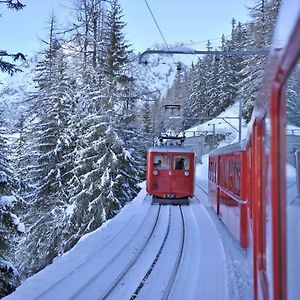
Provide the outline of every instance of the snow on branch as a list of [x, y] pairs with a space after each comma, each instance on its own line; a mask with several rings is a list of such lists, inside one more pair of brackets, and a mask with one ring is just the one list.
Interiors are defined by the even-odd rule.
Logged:
[[27, 5], [25, 5], [18, 1], [20, 0], [15, 1], [13, 0], [0, 0], [0, 4], [1, 3], [7, 4], [7, 7], [10, 9], [20, 10], [24, 8]]
[[11, 54], [6, 52], [8, 51], [0, 50], [0, 70], [3, 72], [8, 73], [11, 75], [15, 72], [20, 71], [20, 69], [16, 67], [16, 65], [12, 63], [5, 61], [3, 61], [2, 57], [9, 57], [13, 59], [13, 61], [20, 60], [20, 59], [24, 61], [26, 60], [25, 55], [21, 53]]

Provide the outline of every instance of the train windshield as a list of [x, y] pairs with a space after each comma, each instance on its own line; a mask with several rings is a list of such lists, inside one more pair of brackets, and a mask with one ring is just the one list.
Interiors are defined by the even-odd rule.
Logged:
[[154, 157], [154, 168], [158, 170], [170, 170], [170, 157], [166, 155], [157, 155], [155, 156]]
[[189, 170], [190, 168], [190, 161], [188, 156], [175, 156], [174, 159], [174, 166], [173, 166], [175, 170]]

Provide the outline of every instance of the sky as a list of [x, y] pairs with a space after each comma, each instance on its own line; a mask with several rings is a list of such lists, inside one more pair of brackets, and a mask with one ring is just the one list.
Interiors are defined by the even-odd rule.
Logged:
[[[242, 22], [249, 20], [248, 11], [246, 7], [253, 5], [253, 0], [167, 0], [147, 0], [160, 27], [168, 44], [183, 43], [187, 46], [199, 50], [203, 50], [208, 39], [212, 40], [216, 43], [223, 33], [226, 35], [230, 34], [232, 17]], [[6, 49], [12, 53], [21, 52], [29, 56], [40, 50], [42, 46], [41, 39], [46, 39], [47, 35], [47, 26], [52, 10], [56, 14], [59, 24], [64, 25], [71, 21], [71, 15], [72, 11], [68, 8], [72, 7], [72, 0], [20, 0], [26, 6], [24, 10], [16, 12], [7, 9], [5, 5], [1, 4], [0, 9], [2, 16], [0, 19], [0, 50]], [[119, 0], [124, 12], [124, 21], [128, 23], [125, 30], [126, 38], [132, 46], [135, 52], [142, 52], [156, 43], [162, 44], [163, 41], [147, 7], [145, 0]]]

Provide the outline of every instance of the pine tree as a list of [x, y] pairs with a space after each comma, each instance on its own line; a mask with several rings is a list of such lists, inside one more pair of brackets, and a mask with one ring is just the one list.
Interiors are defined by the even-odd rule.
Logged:
[[34, 182], [29, 197], [30, 207], [29, 212], [25, 218], [30, 225], [29, 238], [24, 245], [29, 254], [22, 256], [22, 260], [27, 261], [27, 268], [26, 273], [31, 274], [42, 268], [51, 262], [53, 258], [61, 252], [63, 224], [68, 203], [68, 188], [67, 183], [70, 177], [69, 173], [72, 168], [72, 160], [69, 156], [72, 146], [69, 144], [67, 130], [72, 112], [72, 89], [68, 79], [65, 55], [60, 43], [55, 32], [55, 20], [53, 15], [50, 22], [48, 49], [42, 54], [42, 58], [37, 66], [36, 75], [37, 88], [32, 98], [33, 104], [35, 107], [35, 114], [31, 128], [31, 141], [33, 145], [33, 150], [32, 155], [34, 159], [30, 174], [30, 180]]
[[[124, 90], [128, 84], [132, 79], [127, 73], [127, 68], [129, 64], [131, 51], [129, 49], [130, 45], [126, 43], [124, 35], [123, 30], [126, 25], [122, 18], [123, 16], [121, 7], [117, 0], [112, 0], [111, 5], [108, 11], [107, 17], [105, 22], [106, 26], [105, 41], [106, 45], [105, 72], [105, 77], [107, 82], [108, 88], [108, 97], [114, 96], [115, 100], [122, 101], [125, 106], [127, 105], [128, 100], [115, 99], [121, 95], [124, 95]], [[120, 92], [119, 95], [116, 94]]]
[[14, 252], [17, 245], [17, 238], [20, 233], [24, 232], [24, 228], [16, 214], [22, 204], [21, 200], [16, 193], [16, 180], [12, 169], [12, 165], [9, 156], [10, 151], [8, 147], [7, 135], [8, 133], [6, 129], [5, 122], [3, 119], [3, 112], [1, 109], [0, 114], [0, 298], [12, 292], [20, 283], [19, 274], [14, 264]]
[[[135, 110], [135, 82], [130, 72], [130, 52], [124, 38], [123, 30], [125, 23], [121, 20], [122, 16], [121, 9], [117, 1], [112, 1], [103, 23], [103, 40], [99, 40], [100, 46], [104, 51], [101, 57], [101, 62], [99, 66], [102, 70], [91, 68], [91, 62], [87, 62], [86, 68], [78, 72], [89, 72], [88, 77], [97, 79], [85, 82], [77, 96], [78, 100], [77, 110], [81, 120], [72, 123], [78, 137], [74, 151], [75, 163], [72, 180], [70, 181], [71, 193], [70, 203], [72, 207], [69, 220], [66, 225], [68, 233], [66, 247], [70, 249], [82, 235], [95, 229], [108, 219], [114, 216], [121, 207], [134, 198], [138, 190], [136, 184], [141, 177], [139, 152], [135, 152], [138, 139], [135, 132], [136, 125]], [[96, 78], [101, 76], [104, 74], [100, 81]]]
[[[270, 3], [264, 0], [260, 0], [255, 2], [254, 6], [250, 10], [250, 16], [253, 18], [248, 27], [247, 36], [247, 48], [249, 49], [253, 48], [264, 49], [270, 46], [273, 31], [275, 24], [275, 20], [278, 13], [279, 5], [280, 1], [276, 0], [270, 1]], [[241, 73], [242, 80], [241, 80], [239, 88], [239, 95], [243, 100], [243, 115], [246, 120], [249, 121], [252, 114], [254, 103], [257, 97], [262, 78], [265, 61], [265, 57], [252, 56], [245, 61], [245, 66]]]

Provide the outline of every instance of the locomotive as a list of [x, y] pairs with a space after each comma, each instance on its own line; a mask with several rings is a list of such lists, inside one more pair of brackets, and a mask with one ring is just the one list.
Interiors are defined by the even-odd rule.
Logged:
[[253, 260], [253, 271], [254, 299], [300, 299], [299, 279], [300, 273], [300, 191], [299, 183], [300, 173], [300, 66], [300, 1], [289, 0], [283, 3], [272, 45], [264, 73], [263, 80], [249, 128], [247, 139], [242, 142], [212, 151], [209, 157], [208, 175], [209, 191], [209, 200], [215, 212], [239, 243], [248, 253]]
[[189, 198], [194, 197], [195, 163], [195, 152], [184, 146], [185, 136], [184, 137], [183, 117], [181, 105], [177, 104], [165, 104], [163, 108], [161, 133], [157, 140], [156, 145], [148, 149], [147, 156], [146, 190], [152, 197], [152, 204], [175, 204], [184, 205], [189, 204]]
[[[191, 150], [181, 145], [181, 143], [168, 143], [163, 145], [149, 148], [147, 158], [147, 179], [146, 190], [153, 198], [152, 204], [189, 204], [189, 197], [194, 197], [195, 163], [195, 153]], [[161, 140], [165, 139], [173, 141], [179, 139], [182, 143], [182, 138], [170, 137], [161, 137]]]

